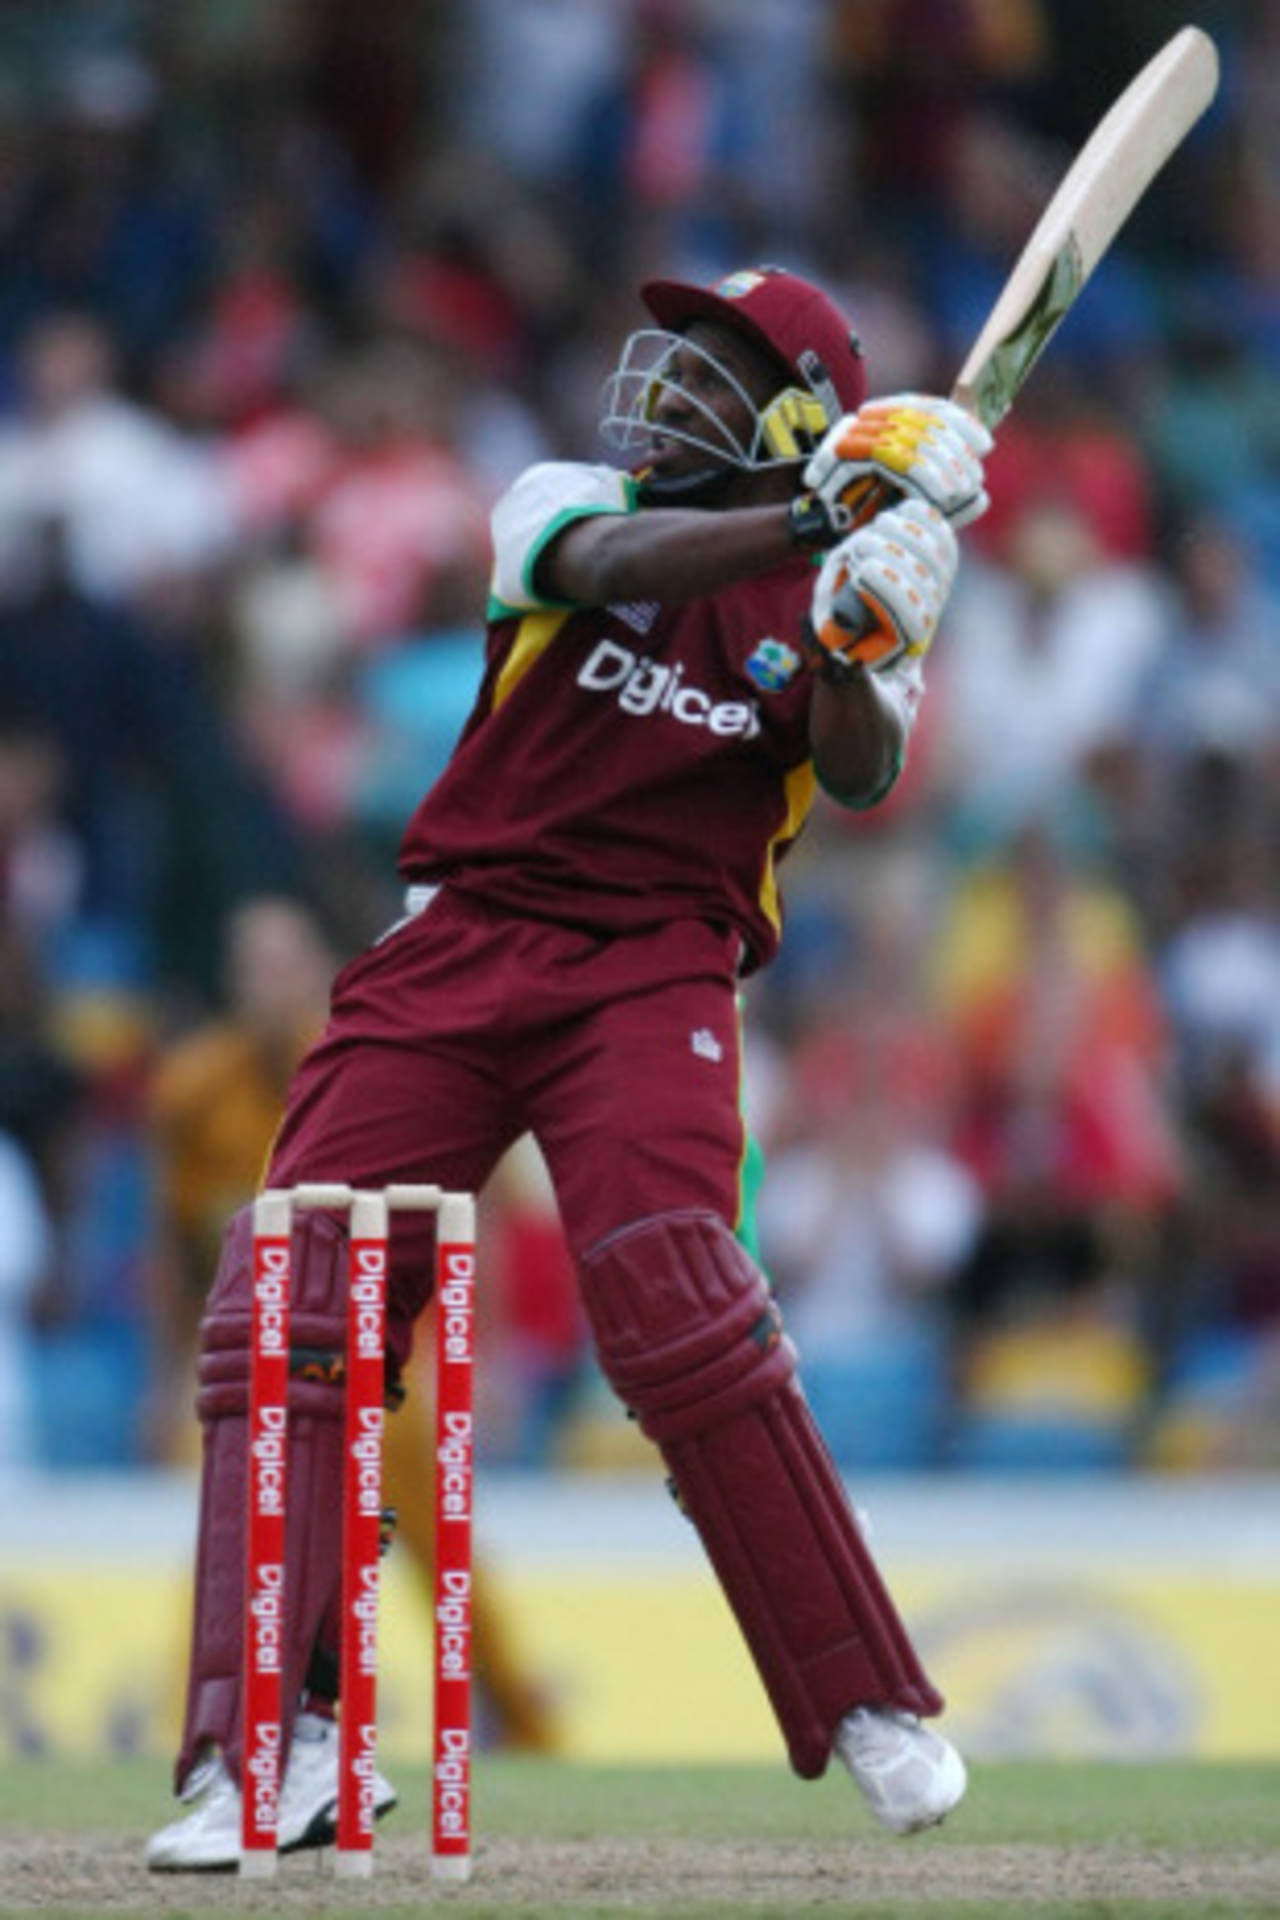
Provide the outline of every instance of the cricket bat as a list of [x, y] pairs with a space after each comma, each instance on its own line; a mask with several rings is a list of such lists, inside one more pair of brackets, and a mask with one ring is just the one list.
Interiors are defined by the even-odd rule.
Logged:
[[[1146, 188], [1214, 98], [1220, 67], [1214, 43], [1201, 29], [1189, 25], [1174, 35], [1134, 78], [1099, 123], [1054, 193], [1014, 266], [957, 377], [950, 396], [992, 431], [1006, 415], [1032, 368]], [[838, 625], [857, 638], [875, 629], [877, 617], [865, 601], [854, 601], [837, 615]], [[886, 482], [870, 482], [868, 496], [891, 494]]]
[[1062, 180], [1007, 279], [956, 380], [951, 396], [991, 430], [1004, 418], [1034, 364], [1148, 186], [1214, 98], [1218, 83], [1218, 58], [1212, 39], [1196, 26], [1187, 26], [1173, 36], [1137, 75], [1109, 109]]

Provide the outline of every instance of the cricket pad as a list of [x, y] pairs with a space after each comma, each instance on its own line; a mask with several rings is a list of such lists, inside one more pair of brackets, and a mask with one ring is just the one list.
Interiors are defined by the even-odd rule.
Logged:
[[[245, 1208], [230, 1222], [201, 1334], [197, 1406], [202, 1428], [203, 1454], [192, 1638], [185, 1722], [174, 1778], [178, 1791], [205, 1746], [217, 1745], [238, 1781], [241, 1755], [246, 1484], [252, 1266], [252, 1212]], [[346, 1335], [347, 1231], [329, 1216], [305, 1211], [294, 1223], [285, 1567], [286, 1648], [282, 1692], [282, 1768], [286, 1762], [294, 1715], [321, 1628], [335, 1618], [340, 1577], [344, 1391], [340, 1370]]]
[[856, 1705], [882, 1705], [928, 1715], [940, 1712], [944, 1701], [928, 1680], [866, 1545], [837, 1472], [799, 1387], [795, 1355], [764, 1276], [717, 1215], [690, 1210], [637, 1221], [593, 1248], [581, 1261], [584, 1298], [602, 1368], [614, 1389], [662, 1453], [683, 1507], [696, 1526], [750, 1649], [784, 1735], [794, 1771], [807, 1779], [823, 1774], [841, 1718]]

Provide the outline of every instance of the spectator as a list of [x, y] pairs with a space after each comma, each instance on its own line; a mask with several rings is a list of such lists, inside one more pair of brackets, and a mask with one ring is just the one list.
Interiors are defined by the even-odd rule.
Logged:
[[53, 1243], [75, 1203], [78, 1170], [76, 1158], [86, 1093], [85, 1077], [56, 1030], [52, 1009], [35, 953], [26, 947], [12, 921], [0, 920], [0, 1132], [20, 1157], [36, 1184], [38, 1212], [47, 1219], [50, 1242], [40, 1270], [41, 1294], [54, 1277], [56, 1249]]
[[216, 1250], [228, 1219], [256, 1184], [281, 1097], [302, 1054], [322, 1025], [335, 960], [314, 917], [302, 904], [262, 895], [241, 903], [228, 922], [225, 941], [224, 1016], [191, 1031], [163, 1050], [155, 1066], [150, 1103], [161, 1233], [154, 1292], [155, 1324], [151, 1452], [156, 1459], [193, 1458], [196, 1438], [190, 1417], [198, 1321], [203, 1310], [211, 1248]]
[[975, 561], [962, 576], [936, 677], [941, 712], [935, 735], [937, 776], [958, 814], [958, 829], [1003, 834], [1026, 818], [1028, 808], [1065, 807], [1087, 774], [1090, 757], [1133, 728], [1140, 686], [1155, 662], [1165, 629], [1168, 602], [1160, 580], [1149, 569], [1103, 561], [1085, 515], [1066, 502], [1031, 502], [1010, 532], [1007, 569]]
[[29, 957], [47, 964], [79, 904], [83, 878], [83, 849], [61, 816], [61, 800], [66, 781], [65, 761], [56, 739], [10, 714], [0, 718], [0, 923]]
[[0, 547], [10, 572], [21, 562], [21, 546], [32, 520], [57, 520], [65, 528], [67, 567], [77, 591], [111, 603], [134, 598], [167, 574], [203, 571], [226, 554], [232, 535], [229, 503], [212, 459], [156, 414], [123, 397], [118, 388], [111, 337], [99, 322], [83, 314], [56, 312], [38, 319], [23, 341], [20, 362], [23, 407], [18, 419], [0, 430]]
[[1192, 760], [1207, 752], [1219, 752], [1246, 763], [1253, 779], [1263, 784], [1280, 742], [1280, 652], [1274, 640], [1280, 628], [1280, 597], [1268, 590], [1254, 556], [1241, 534], [1221, 515], [1200, 512], [1189, 517], [1169, 546], [1175, 595], [1163, 644], [1145, 680], [1135, 711], [1135, 730], [1161, 763], [1166, 783], [1175, 789]]
[[1100, 561], [1141, 566], [1154, 558], [1155, 518], [1152, 477], [1134, 434], [1119, 426], [1115, 410], [1100, 399], [1096, 386], [1070, 367], [1054, 360], [1036, 371], [1034, 380], [1000, 430], [991, 462], [993, 507], [974, 543], [978, 551], [1000, 562], [1008, 563], [1010, 540], [1031, 505], [1063, 502], [1086, 521]]
[[[507, 0], [474, 0], [458, 16], [457, 85], [446, 105], [454, 142], [469, 151], [496, 157], [511, 176], [528, 180], [547, 196], [572, 187], [577, 131], [593, 100], [611, 83], [623, 60], [629, 0], [532, 0], [513, 9]], [[555, 112], [547, 112], [547, 101], [555, 101]]]
[[[0, 342], [10, 349], [32, 321], [69, 310], [92, 315], [133, 356], [157, 353], [188, 317], [197, 294], [207, 236], [206, 207], [161, 140], [162, 92], [157, 70], [144, 57], [124, 47], [89, 45], [64, 27], [52, 74], [27, 73], [27, 99], [45, 97], [46, 111], [29, 130], [25, 165], [15, 178], [0, 246]], [[28, 52], [39, 28], [30, 20], [24, 37]], [[17, 51], [11, 38], [5, 52], [12, 59]]]
[[877, 871], [862, 867], [861, 905], [845, 951], [823, 986], [807, 981], [787, 1047], [788, 1096], [783, 1107], [774, 1095], [769, 1146], [770, 1176], [759, 1201], [762, 1250], [802, 1352], [819, 1356], [837, 1346], [851, 1353], [924, 1313], [967, 1253], [982, 1212], [976, 1183], [950, 1150], [957, 1086], [947, 1035], [930, 1007], [925, 962], [932, 941], [930, 883], [917, 855], [888, 852]]
[[72, 578], [66, 526], [53, 519], [34, 531], [22, 593], [0, 606], [0, 711], [55, 745], [65, 772], [59, 817], [84, 853], [83, 887], [65, 946], [88, 952], [80, 933], [101, 933], [133, 953], [142, 978], [167, 969], [200, 981], [208, 958], [207, 928], [241, 891], [270, 877], [282, 882], [295, 871], [296, 845], [241, 758], [213, 698], [211, 684], [191, 651], [170, 643], [127, 609], [87, 594]]
[[974, 872], [958, 892], [939, 946], [939, 991], [956, 1033], [964, 1082], [955, 1145], [985, 1194], [985, 1227], [954, 1287], [956, 1371], [962, 1421], [987, 1422], [1055, 1404], [1082, 1453], [1069, 1458], [1118, 1461], [1131, 1453], [1149, 1382], [1143, 1346], [1142, 1308], [1167, 1219], [1185, 1174], [1164, 1083], [1166, 1041], [1154, 976], [1129, 907], [1105, 882], [1075, 872], [1051, 826], [1025, 828], [1005, 858]]
[[1160, 1324], [1163, 1394], [1149, 1454], [1159, 1464], [1204, 1468], [1264, 1462], [1274, 1454], [1276, 1436], [1275, 1357], [1280, 1331], [1280, 915], [1266, 842], [1213, 835], [1182, 856], [1178, 919], [1160, 957], [1160, 974], [1174, 1042], [1175, 1089], [1185, 1122], [1194, 1181], [1184, 1199], [1166, 1273], [1167, 1298]]
[[0, 1131], [0, 1217], [5, 1225], [0, 1247], [0, 1477], [15, 1467], [30, 1466], [38, 1454], [30, 1401], [30, 1370], [25, 1334], [29, 1305], [44, 1279], [51, 1255], [52, 1227], [28, 1159], [9, 1136]]
[[338, 369], [327, 390], [328, 420], [339, 444], [338, 467], [307, 520], [307, 541], [332, 579], [342, 613], [358, 646], [373, 651], [412, 626], [436, 572], [484, 554], [488, 500], [453, 444], [450, 401], [436, 357], [386, 339]]

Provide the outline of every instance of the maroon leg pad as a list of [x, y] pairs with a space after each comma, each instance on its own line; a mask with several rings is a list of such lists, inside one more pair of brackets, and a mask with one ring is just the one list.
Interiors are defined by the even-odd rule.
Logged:
[[[243, 1606], [252, 1231], [251, 1211], [246, 1209], [231, 1221], [202, 1329], [197, 1408], [202, 1423], [203, 1459], [192, 1638], [185, 1723], [174, 1779], [179, 1790], [199, 1753], [211, 1743], [221, 1748], [233, 1777], [239, 1777], [241, 1731]], [[346, 1230], [327, 1216], [307, 1213], [296, 1219], [292, 1241], [294, 1283], [291, 1347], [313, 1349], [317, 1363], [290, 1381], [285, 1579], [286, 1651], [283, 1681], [283, 1756], [286, 1760], [294, 1712], [320, 1626], [336, 1604], [340, 1559], [344, 1387], [324, 1378], [320, 1355], [341, 1353], [345, 1345]]]
[[582, 1261], [584, 1297], [605, 1375], [664, 1457], [738, 1620], [779, 1720], [794, 1770], [804, 1778], [823, 1774], [840, 1720], [854, 1705], [884, 1705], [928, 1715], [942, 1709], [874, 1564], [795, 1376], [795, 1357], [763, 1275], [715, 1214], [688, 1212], [658, 1216], [627, 1227], [593, 1249]]

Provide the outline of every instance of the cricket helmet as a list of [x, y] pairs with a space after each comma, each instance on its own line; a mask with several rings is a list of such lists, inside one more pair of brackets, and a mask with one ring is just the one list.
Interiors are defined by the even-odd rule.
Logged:
[[601, 430], [609, 444], [627, 448], [648, 436], [657, 398], [668, 381], [667, 368], [688, 327], [700, 320], [713, 322], [739, 335], [778, 366], [779, 389], [759, 407], [732, 374], [703, 348], [694, 348], [740, 393], [753, 422], [749, 439], [731, 441], [722, 424], [707, 412], [705, 428], [662, 429], [712, 454], [717, 463], [753, 469], [791, 465], [806, 460], [829, 428], [844, 414], [858, 410], [866, 394], [865, 366], [857, 337], [833, 301], [813, 283], [773, 265], [736, 271], [708, 287], [665, 279], [644, 283], [640, 295], [659, 326], [634, 332], [625, 344], [618, 368], [607, 384]]

